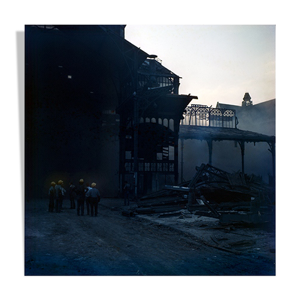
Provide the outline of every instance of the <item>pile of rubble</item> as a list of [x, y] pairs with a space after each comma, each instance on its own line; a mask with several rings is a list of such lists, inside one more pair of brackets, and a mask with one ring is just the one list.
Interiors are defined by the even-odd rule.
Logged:
[[219, 223], [223, 225], [232, 224], [259, 224], [274, 221], [275, 215], [275, 188], [265, 184], [260, 177], [246, 175], [239, 172], [235, 173], [229, 173], [207, 164], [203, 164], [199, 167], [196, 167], [196, 173], [192, 180], [183, 183], [178, 186], [165, 186], [164, 189], [141, 198], [135, 208], [131, 208], [129, 214], [160, 214], [160, 217], [167, 217], [181, 214], [183, 209], [185, 209], [197, 215], [213, 217], [219, 219]]

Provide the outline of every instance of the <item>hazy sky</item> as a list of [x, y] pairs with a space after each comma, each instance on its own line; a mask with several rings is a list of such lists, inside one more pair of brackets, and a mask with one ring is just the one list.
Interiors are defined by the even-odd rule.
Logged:
[[217, 102], [240, 105], [245, 92], [249, 92], [255, 104], [275, 98], [275, 25], [269, 25], [153, 25], [133, 25], [127, 24], [125, 31], [125, 38], [136, 46], [150, 54], [156, 54], [162, 61], [163, 65], [182, 78], [179, 93], [198, 96], [196, 103], [215, 106]]

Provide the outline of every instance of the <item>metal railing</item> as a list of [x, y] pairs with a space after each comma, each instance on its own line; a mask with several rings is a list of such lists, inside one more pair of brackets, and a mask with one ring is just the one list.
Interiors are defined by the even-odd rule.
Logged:
[[193, 105], [187, 106], [183, 114], [183, 118], [181, 121], [180, 125], [188, 125], [201, 126], [214, 127], [233, 128], [237, 128], [237, 121], [236, 114], [235, 110], [230, 109], [212, 108], [204, 105], [192, 104]]

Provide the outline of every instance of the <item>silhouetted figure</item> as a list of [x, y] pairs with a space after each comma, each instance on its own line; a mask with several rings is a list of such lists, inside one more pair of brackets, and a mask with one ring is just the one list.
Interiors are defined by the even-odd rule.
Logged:
[[[90, 198], [88, 197], [85, 198], [87, 213], [87, 215], [89, 215], [91, 203], [90, 205]], [[86, 194], [91, 188], [89, 183], [86, 183], [85, 194]]]
[[94, 187], [96, 187], [96, 183], [92, 183], [91, 185], [91, 189], [87, 192], [86, 197], [88, 197], [90, 198], [91, 210], [91, 216], [93, 216], [95, 212], [95, 217], [96, 215], [97, 217], [98, 209], [98, 204], [100, 200], [100, 194], [99, 190]]
[[55, 194], [56, 196], [55, 187], [56, 183], [55, 182], [51, 182], [51, 187], [50, 187], [48, 192], [49, 198], [49, 205], [48, 210], [49, 212], [53, 212], [54, 210]]
[[77, 215], [80, 216], [80, 215], [83, 216], [84, 214], [84, 209], [85, 193], [84, 180], [82, 179], [79, 180], [79, 185], [76, 191], [78, 197], [77, 202]]
[[69, 194], [70, 202], [70, 209], [75, 209], [75, 202], [76, 192], [76, 188], [75, 186], [71, 181], [70, 186]]
[[55, 193], [56, 199], [55, 208], [56, 212], [61, 212], [62, 208], [62, 204], [64, 195], [65, 195], [66, 191], [62, 186], [63, 185], [63, 181], [61, 180], [59, 180], [57, 186], [56, 184], [55, 189], [56, 195]]

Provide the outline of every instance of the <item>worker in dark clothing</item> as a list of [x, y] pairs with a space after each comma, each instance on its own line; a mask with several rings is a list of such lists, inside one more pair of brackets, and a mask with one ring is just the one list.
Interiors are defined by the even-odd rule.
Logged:
[[[85, 197], [86, 207], [87, 211], [87, 215], [89, 215], [91, 203], [90, 205], [90, 199], [89, 197]], [[91, 189], [90, 184], [88, 183], [86, 183], [85, 194]]]
[[100, 194], [99, 190], [96, 188], [96, 183], [92, 183], [91, 185], [91, 189], [87, 192], [86, 197], [90, 197], [91, 211], [91, 216], [93, 216], [95, 212], [95, 218], [97, 216], [98, 210], [98, 204], [100, 200]]
[[55, 193], [56, 199], [55, 208], [56, 212], [61, 212], [62, 208], [62, 204], [63, 198], [66, 192], [66, 190], [62, 187], [63, 185], [63, 181], [61, 180], [59, 180], [57, 185], [55, 187]]
[[70, 209], [75, 209], [75, 202], [76, 192], [76, 188], [75, 186], [71, 181], [70, 186], [69, 194], [70, 202]]
[[130, 189], [130, 185], [126, 180], [125, 183], [123, 190], [124, 190], [124, 206], [129, 205], [129, 197]]
[[83, 216], [84, 214], [84, 209], [85, 193], [84, 180], [82, 179], [79, 180], [79, 185], [76, 191], [78, 197], [77, 202], [77, 215], [80, 216], [80, 215]]
[[56, 192], [55, 194], [55, 187], [56, 183], [55, 182], [51, 182], [51, 187], [50, 187], [48, 192], [49, 198], [49, 206], [48, 210], [49, 212], [53, 212], [54, 208], [54, 202], [56, 197], [55, 196]]

